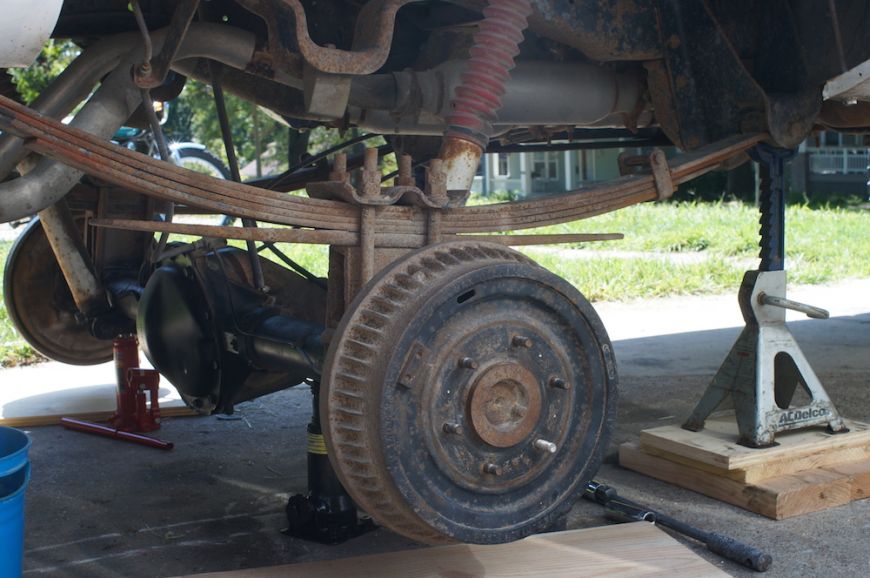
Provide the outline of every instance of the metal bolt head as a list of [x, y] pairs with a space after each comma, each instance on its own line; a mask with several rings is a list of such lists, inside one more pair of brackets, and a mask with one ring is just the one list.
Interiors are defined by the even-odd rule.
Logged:
[[513, 346], [517, 347], [530, 348], [533, 346], [533, 342], [531, 338], [526, 336], [518, 335], [513, 337], [511, 342]]
[[496, 464], [492, 463], [485, 463], [482, 469], [484, 473], [497, 476], [501, 475], [502, 471], [502, 468]]
[[461, 424], [448, 422], [443, 424], [442, 429], [445, 433], [452, 434], [460, 435], [464, 432]]
[[563, 379], [555, 376], [550, 378], [548, 384], [554, 388], [566, 390], [570, 388], [569, 384]]
[[458, 363], [459, 367], [467, 369], [477, 369], [479, 365], [478, 365], [477, 361], [472, 358], [468, 357], [462, 357]]
[[556, 444], [544, 439], [538, 439], [534, 441], [533, 446], [538, 450], [544, 452], [551, 453], [551, 454], [556, 452], [558, 448], [557, 448]]

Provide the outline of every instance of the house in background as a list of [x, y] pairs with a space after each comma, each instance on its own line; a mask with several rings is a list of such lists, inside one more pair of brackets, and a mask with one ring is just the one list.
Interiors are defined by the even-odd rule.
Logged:
[[800, 145], [797, 156], [790, 164], [790, 185], [792, 190], [813, 195], [838, 194], [867, 197], [868, 167], [870, 163], [870, 149], [864, 143], [863, 136], [824, 131], [816, 137], [808, 139]]
[[[485, 155], [471, 190], [485, 196], [507, 192], [526, 197], [560, 193], [579, 188], [585, 183], [607, 180], [619, 177], [618, 157], [620, 153], [641, 154], [644, 149], [630, 147], [608, 149], [553, 152], [494, 153]], [[868, 167], [870, 163], [870, 147], [865, 146], [862, 136], [826, 131], [802, 143], [795, 158], [788, 165], [790, 191], [818, 196], [831, 195], [852, 195], [864, 198], [868, 193]], [[752, 189], [751, 180], [748, 185]]]
[[488, 196], [495, 193], [513, 192], [525, 197], [560, 193], [582, 187], [584, 182], [592, 182], [612, 179], [620, 176], [617, 159], [622, 151], [640, 151], [636, 148], [618, 149], [587, 150], [556, 152], [548, 152], [494, 153], [485, 155], [471, 191]]

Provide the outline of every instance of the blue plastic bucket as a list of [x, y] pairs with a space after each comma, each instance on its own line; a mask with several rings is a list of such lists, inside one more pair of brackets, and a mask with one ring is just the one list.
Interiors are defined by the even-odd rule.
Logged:
[[25, 492], [30, 476], [30, 466], [28, 462], [29, 438], [21, 431], [11, 428], [0, 426], [0, 577], [17, 577], [21, 575], [23, 554], [24, 520], [24, 500]]

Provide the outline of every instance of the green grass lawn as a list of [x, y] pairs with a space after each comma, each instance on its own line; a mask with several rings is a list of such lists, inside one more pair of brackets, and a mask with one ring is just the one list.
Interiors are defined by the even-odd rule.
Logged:
[[[736, 293], [744, 271], [757, 266], [759, 217], [757, 209], [741, 204], [722, 203], [718, 204], [643, 204], [588, 220], [539, 229], [538, 233], [619, 232], [626, 234], [624, 240], [549, 247], [529, 247], [522, 250], [542, 265], [570, 281], [592, 301], [619, 300], [686, 294]], [[800, 284], [821, 284], [845, 279], [870, 276], [870, 213], [844, 209], [813, 209], [796, 206], [787, 208], [786, 251], [790, 282]], [[8, 320], [5, 308], [0, 302], [0, 365], [9, 365], [33, 359], [33, 353], [15, 333]], [[279, 245], [286, 254], [319, 276], [327, 276], [327, 247], [299, 245]], [[11, 243], [0, 242], [0, 268]]]
[[[623, 232], [625, 240], [580, 244], [568, 247], [579, 251], [554, 251], [550, 248], [529, 248], [523, 250], [544, 266], [571, 281], [592, 301], [617, 300], [683, 294], [702, 294], [736, 292], [744, 271], [756, 267], [759, 248], [759, 212], [753, 207], [736, 203], [715, 204], [643, 204], [588, 220], [539, 229], [543, 233], [600, 232]], [[814, 209], [794, 205], [786, 210], [786, 262], [790, 282], [800, 284], [822, 284], [842, 279], [870, 276], [870, 213], [841, 209]], [[588, 251], [620, 252], [600, 257], [590, 257]]]

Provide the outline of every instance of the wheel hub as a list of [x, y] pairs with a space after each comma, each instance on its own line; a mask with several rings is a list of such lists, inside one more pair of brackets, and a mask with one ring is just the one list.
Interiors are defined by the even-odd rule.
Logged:
[[541, 411], [541, 399], [540, 386], [534, 375], [516, 362], [509, 362], [495, 365], [482, 372], [472, 387], [469, 405], [469, 413], [474, 432], [486, 443], [499, 448], [515, 446], [528, 436], [536, 426]]
[[517, 307], [505, 307], [499, 302], [482, 301], [462, 315], [453, 316], [445, 322], [430, 345], [432, 370], [420, 376], [429, 385], [423, 396], [423, 419], [427, 424], [423, 438], [437, 468], [455, 484], [470, 491], [497, 494], [519, 489], [541, 475], [553, 460], [554, 454], [569, 434], [573, 399], [572, 392], [548, 385], [552, 375], [569, 376], [573, 371], [556, 334]]

